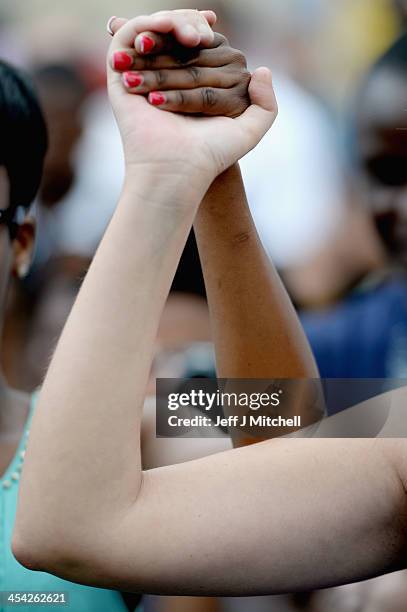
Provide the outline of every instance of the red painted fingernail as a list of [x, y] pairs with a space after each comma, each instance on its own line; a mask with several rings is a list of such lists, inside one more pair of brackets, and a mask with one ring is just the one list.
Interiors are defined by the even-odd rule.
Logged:
[[150, 93], [148, 98], [150, 103], [151, 104], [155, 106], [159, 106], [165, 103], [166, 101], [166, 96], [161, 93], [157, 92], [154, 92]]
[[133, 62], [133, 58], [129, 54], [125, 52], [118, 51], [113, 54], [112, 65], [115, 70], [124, 70], [128, 69], [132, 66]]
[[124, 83], [127, 88], [135, 88], [139, 86], [143, 83], [144, 79], [142, 75], [140, 73], [130, 72], [125, 72], [122, 77]]
[[150, 53], [154, 47], [155, 45], [155, 41], [150, 37], [146, 35], [144, 35], [140, 37], [139, 42], [139, 49], [141, 53], [146, 54]]

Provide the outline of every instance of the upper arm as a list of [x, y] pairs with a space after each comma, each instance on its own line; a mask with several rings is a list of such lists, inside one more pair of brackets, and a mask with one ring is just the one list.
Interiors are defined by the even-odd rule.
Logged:
[[405, 549], [405, 492], [398, 472], [399, 452], [394, 450], [400, 443], [389, 440], [316, 440], [287, 439], [267, 442], [247, 448], [234, 450], [175, 466], [161, 468], [144, 473], [143, 484], [135, 504], [103, 529], [106, 539], [106, 556], [98, 554], [80, 578], [94, 584], [130, 590], [171, 594], [238, 595], [275, 593], [318, 588], [367, 578], [401, 567]]

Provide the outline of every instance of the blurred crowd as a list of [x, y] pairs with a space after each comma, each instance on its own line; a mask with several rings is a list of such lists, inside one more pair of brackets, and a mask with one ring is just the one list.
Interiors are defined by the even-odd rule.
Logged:
[[[280, 112], [277, 122], [259, 146], [242, 161], [241, 166], [254, 219], [265, 248], [279, 270], [303, 321], [324, 378], [403, 378], [407, 376], [407, 168], [407, 64], [406, 38], [394, 46], [407, 27], [407, 0], [255, 0], [250, 3], [236, 0], [196, 2], [192, 8], [213, 8], [219, 16], [218, 29], [247, 54], [250, 68], [263, 64], [272, 67]], [[9, 291], [9, 310], [4, 331], [3, 362], [10, 384], [30, 392], [41, 384], [51, 354], [81, 282], [118, 199], [124, 174], [120, 139], [106, 98], [104, 62], [108, 39], [104, 25], [111, 13], [126, 16], [182, 5], [176, 2], [108, 2], [45, 2], [15, 3], [6, 1], [0, 5], [0, 56], [28, 70], [33, 77], [48, 121], [49, 146], [41, 188], [32, 213], [38, 224], [38, 240], [32, 268], [23, 280], [14, 279]], [[156, 358], [151, 378], [151, 393], [157, 376], [212, 376], [214, 365], [205, 290], [195, 241], [192, 234], [179, 267], [160, 327]], [[187, 610], [282, 610], [357, 610], [358, 593], [343, 590], [342, 608], [304, 596], [240, 602], [197, 601]], [[166, 611], [183, 611], [180, 601], [166, 601]], [[379, 610], [407, 610], [407, 593], [403, 607], [384, 607]], [[156, 610], [161, 604], [154, 598], [147, 605]]]

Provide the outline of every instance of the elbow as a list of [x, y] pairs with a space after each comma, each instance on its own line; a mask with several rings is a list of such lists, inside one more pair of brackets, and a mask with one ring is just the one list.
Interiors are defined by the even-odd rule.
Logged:
[[50, 548], [52, 544], [52, 526], [42, 512], [37, 511], [34, 504], [27, 505], [23, 497], [23, 490], [20, 495], [11, 543], [11, 551], [14, 557], [19, 564], [28, 569], [34, 571], [51, 571], [50, 565], [52, 556]]
[[68, 546], [68, 538], [52, 537], [50, 529], [46, 534], [40, 529], [32, 529], [28, 532], [17, 524], [14, 529], [11, 545], [11, 551], [17, 562], [28, 570], [45, 572], [63, 577], [71, 573], [73, 567], [79, 568], [80, 560], [77, 555], [73, 555], [72, 546]]
[[19, 564], [32, 571], [49, 571], [47, 560], [47, 552], [44, 547], [42, 550], [32, 543], [30, 538], [25, 538], [19, 529], [14, 529], [11, 547], [12, 554]]
[[49, 528], [47, 533], [31, 530], [29, 534], [17, 524], [14, 530], [11, 546], [12, 553], [16, 560], [28, 570], [44, 572], [57, 576], [63, 579], [91, 586], [104, 586], [107, 580], [104, 559], [108, 558], [107, 552], [104, 548], [101, 555], [86, 537], [82, 538], [78, 533], [70, 533], [57, 531], [53, 533]]

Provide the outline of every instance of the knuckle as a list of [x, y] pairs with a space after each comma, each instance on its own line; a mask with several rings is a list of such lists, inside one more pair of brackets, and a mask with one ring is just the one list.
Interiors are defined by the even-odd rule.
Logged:
[[166, 83], [167, 79], [167, 77], [165, 71], [160, 69], [157, 69], [155, 72], [155, 76], [157, 85], [160, 90]]
[[222, 62], [224, 57], [221, 51], [217, 49], [207, 48], [198, 51], [190, 55], [190, 62], [185, 66], [198, 66], [202, 68], [212, 67], [216, 66]]
[[199, 85], [201, 78], [201, 71], [198, 67], [194, 66], [188, 67], [188, 71], [191, 77], [192, 81], [195, 85]]
[[178, 90], [176, 93], [176, 102], [177, 106], [185, 106], [186, 101], [184, 92], [182, 90]]
[[231, 49], [230, 51], [231, 63], [236, 64], [245, 68], [247, 68], [247, 63], [245, 55], [239, 50], [235, 49]]
[[214, 107], [217, 103], [217, 95], [214, 89], [208, 87], [202, 89], [202, 102], [203, 108], [208, 109], [210, 109]]
[[231, 79], [235, 85], [239, 90], [246, 91], [249, 84], [251, 80], [251, 74], [248, 70], [244, 69], [236, 69], [236, 67], [230, 67]]

